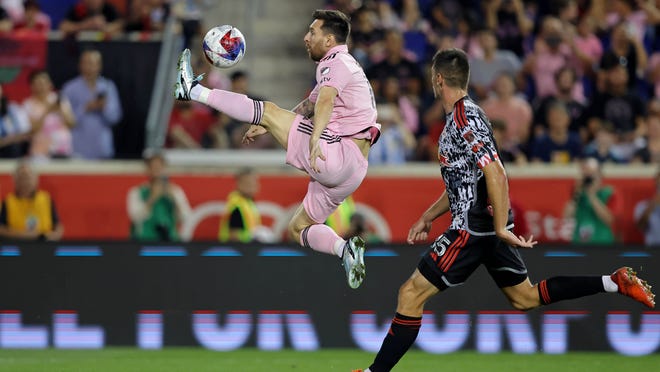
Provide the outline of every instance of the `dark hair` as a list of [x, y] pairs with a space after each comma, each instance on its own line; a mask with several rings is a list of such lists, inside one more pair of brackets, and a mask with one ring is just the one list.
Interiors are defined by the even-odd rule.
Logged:
[[313, 11], [313, 19], [323, 20], [323, 24], [321, 27], [324, 33], [333, 34], [337, 43], [344, 44], [347, 40], [350, 33], [350, 18], [345, 14], [336, 10], [319, 10], [321, 9]]
[[558, 82], [562, 74], [567, 71], [571, 73], [572, 78], [574, 82], [577, 80], [577, 75], [575, 70], [567, 65], [564, 65], [554, 73], [554, 79], [557, 83]]
[[42, 69], [35, 69], [37, 70], [33, 70], [29, 75], [28, 79], [30, 84], [39, 76], [43, 74], [48, 75], [48, 73], [46, 70]]
[[234, 82], [239, 79], [244, 78], [245, 78], [249, 75], [246, 72], [238, 70], [240, 71], [238, 71], [233, 72], [230, 76], [230, 81]]
[[463, 50], [456, 48], [452, 48], [439, 51], [435, 54], [432, 60], [432, 68], [435, 73], [440, 73], [448, 86], [463, 89], [467, 89], [469, 79], [470, 71], [467, 55]]
[[251, 175], [254, 173], [254, 169], [250, 167], [242, 167], [244, 168], [240, 168], [235, 174], [235, 179], [237, 180], [242, 178], [242, 177]]

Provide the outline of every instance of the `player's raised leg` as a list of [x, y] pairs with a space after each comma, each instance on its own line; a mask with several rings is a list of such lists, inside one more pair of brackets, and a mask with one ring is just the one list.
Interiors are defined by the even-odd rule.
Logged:
[[[190, 49], [185, 49], [181, 54], [179, 59], [177, 80], [175, 88], [175, 98], [179, 100], [193, 100], [210, 106], [222, 112], [235, 119], [240, 121], [262, 126], [285, 148], [287, 148], [288, 133], [295, 116], [293, 112], [285, 110], [270, 102], [265, 102], [251, 99], [245, 95], [218, 89], [209, 89], [200, 84], [203, 75], [195, 77], [190, 62]], [[257, 135], [264, 133], [259, 130], [251, 129], [252, 138]]]

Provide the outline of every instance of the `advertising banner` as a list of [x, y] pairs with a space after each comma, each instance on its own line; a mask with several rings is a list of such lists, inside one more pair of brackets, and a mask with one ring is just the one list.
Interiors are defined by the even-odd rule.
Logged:
[[[65, 229], [65, 239], [127, 239], [130, 224], [126, 210], [126, 196], [130, 187], [145, 182], [145, 177], [138, 175], [96, 174], [82, 175], [70, 174], [42, 174], [40, 185], [52, 194]], [[400, 177], [368, 176], [353, 196], [359, 212], [364, 214], [373, 233], [383, 241], [404, 242], [410, 227], [428, 207], [445, 190], [439, 175], [424, 177]], [[522, 218], [516, 221], [541, 242], [565, 242], [571, 240], [572, 222], [563, 218], [564, 207], [572, 195], [575, 182], [573, 178], [510, 178], [510, 196]], [[220, 174], [216, 175], [172, 175], [171, 181], [181, 186], [185, 192], [193, 210], [192, 217], [181, 226], [183, 238], [196, 240], [216, 240], [220, 215], [224, 212], [224, 203], [228, 194], [235, 187], [233, 175]], [[265, 223], [279, 237], [284, 237], [287, 224], [306, 193], [309, 178], [296, 175], [264, 175], [260, 177], [261, 188], [255, 200]], [[642, 243], [642, 238], [633, 221], [633, 211], [636, 203], [653, 195], [656, 188], [652, 179], [625, 178], [609, 178], [605, 182], [614, 186], [621, 199], [623, 208], [617, 218], [616, 229], [619, 240], [628, 243]], [[432, 227], [431, 237], [439, 236], [449, 225], [449, 215], [437, 220]], [[10, 175], [0, 175], [0, 195], [4, 196], [13, 187]]]
[[[154, 350], [169, 346], [197, 346], [220, 351], [251, 347], [267, 350], [291, 349], [304, 350], [338, 347], [376, 351], [387, 331], [396, 306], [397, 289], [413, 271], [424, 246], [372, 245], [367, 250], [367, 278], [358, 290], [348, 288], [339, 259], [294, 246], [256, 245], [139, 245], [125, 242], [105, 243], [88, 242], [76, 244], [21, 244], [0, 246], [0, 311], [0, 348], [98, 348], [120, 345]], [[660, 346], [660, 313], [618, 294], [600, 294], [576, 300], [561, 302], [525, 313], [513, 310], [485, 271], [479, 268], [465, 285], [442, 292], [427, 304], [416, 348], [432, 353], [446, 353], [468, 349], [486, 353], [501, 352], [558, 354], [578, 350], [612, 351], [628, 355], [642, 355], [657, 352]], [[603, 275], [625, 265], [633, 267], [652, 284], [660, 283], [660, 276], [656, 269], [660, 263], [656, 252], [640, 249], [619, 250], [605, 247], [559, 249], [543, 246], [522, 251], [533, 282], [556, 275]]]

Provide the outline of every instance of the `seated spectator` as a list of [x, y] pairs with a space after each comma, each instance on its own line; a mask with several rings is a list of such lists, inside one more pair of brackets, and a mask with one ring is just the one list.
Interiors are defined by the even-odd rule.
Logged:
[[648, 55], [641, 41], [637, 40], [627, 29], [625, 23], [618, 23], [612, 30], [610, 36], [610, 48], [604, 52], [600, 62], [601, 69], [598, 74], [597, 86], [600, 91], [607, 90], [607, 76], [608, 70], [616, 64], [623, 66], [627, 71], [628, 78], [627, 83], [628, 88], [632, 90], [636, 87], [637, 79], [643, 77], [647, 67], [648, 61]]
[[366, 69], [370, 67], [372, 61], [371, 56], [377, 54], [383, 47], [384, 32], [379, 24], [378, 14], [373, 10], [367, 7], [363, 6], [356, 11], [352, 18], [353, 22], [351, 34], [352, 46], [352, 53], [361, 65]]
[[564, 66], [557, 71], [555, 75], [555, 80], [557, 88], [557, 93], [535, 101], [534, 120], [534, 134], [539, 136], [547, 130], [548, 124], [546, 119], [548, 107], [557, 102], [563, 103], [566, 107], [569, 113], [570, 119], [569, 131], [575, 132], [580, 134], [584, 142], [588, 137], [587, 129], [584, 123], [584, 116], [585, 106], [573, 98], [572, 92], [575, 85], [577, 76], [574, 69]]
[[102, 57], [100, 52], [96, 50], [87, 50], [82, 52], [79, 65], [80, 75], [64, 84], [61, 94], [68, 99], [72, 106], [76, 120], [76, 126], [72, 129], [73, 148], [74, 156], [90, 159], [106, 159], [114, 157], [114, 148], [112, 127], [120, 121], [122, 116], [122, 111], [116, 86], [113, 81], [101, 76], [102, 64]]
[[9, 101], [7, 97], [3, 94], [3, 88], [0, 84], [0, 158], [14, 158], [21, 157], [27, 154], [30, 139], [32, 135], [32, 131], [29, 118], [21, 106], [15, 104]]
[[261, 215], [255, 204], [254, 199], [260, 188], [258, 175], [250, 168], [246, 168], [239, 171], [235, 177], [236, 185], [236, 189], [228, 194], [226, 203], [225, 212], [221, 218], [218, 237], [221, 242], [241, 242], [246, 243], [255, 240], [255, 232], [261, 225]]
[[645, 245], [650, 246], [660, 246], [660, 172], [657, 172], [655, 182], [656, 186], [654, 195], [650, 198], [637, 203], [634, 210], [634, 219], [636, 224], [640, 231], [644, 233], [644, 237]]
[[601, 165], [595, 158], [585, 158], [580, 165], [580, 177], [575, 185], [573, 197], [566, 205], [564, 216], [575, 220], [575, 227], [572, 242], [578, 244], [614, 244], [616, 239], [615, 232], [616, 216], [621, 214], [621, 207], [620, 196], [612, 186], [602, 185]]
[[636, 95], [630, 92], [628, 85], [628, 69], [617, 59], [604, 66], [605, 85], [604, 90], [596, 95], [587, 109], [585, 115], [587, 121], [588, 129], [592, 136], [596, 133], [598, 128], [603, 121], [612, 123], [617, 134], [617, 141], [613, 148], [619, 158], [629, 161], [632, 157], [636, 148], [636, 139], [644, 134], [644, 118], [646, 111], [643, 101]]
[[125, 24], [124, 29], [127, 32], [135, 31], [144, 32], [158, 32], [163, 30], [169, 14], [169, 4], [163, 0], [134, 0], [130, 3], [131, 8]]
[[589, 157], [596, 158], [601, 164], [609, 162], [616, 163], [624, 163], [628, 161], [619, 157], [614, 149], [617, 139], [617, 135], [612, 124], [608, 122], [603, 122], [600, 126], [595, 135], [594, 140], [585, 147], [584, 154], [585, 157]]
[[506, 73], [502, 73], [495, 79], [493, 95], [482, 103], [482, 107], [488, 118], [491, 120], [497, 119], [506, 122], [507, 132], [503, 142], [500, 146], [507, 147], [526, 144], [529, 138], [532, 121], [532, 110], [530, 104], [524, 99], [516, 95], [516, 88], [514, 79], [512, 75]]
[[22, 18], [14, 24], [14, 32], [31, 32], [46, 33], [50, 31], [51, 23], [50, 17], [46, 13], [42, 12], [38, 0], [26, 0], [24, 3], [24, 14]]
[[372, 65], [366, 72], [367, 76], [372, 84], [376, 94], [380, 95], [383, 82], [389, 77], [396, 77], [400, 82], [404, 94], [412, 98], [418, 97], [422, 91], [423, 84], [422, 80], [423, 76], [421, 69], [417, 63], [410, 58], [404, 47], [402, 34], [398, 31], [393, 29], [388, 29], [385, 34], [385, 55], [383, 60]]
[[13, 22], [9, 15], [1, 5], [0, 8], [0, 34], [10, 32], [13, 28]]
[[532, 33], [534, 27], [534, 23], [525, 10], [523, 0], [513, 0], [507, 1], [489, 0], [482, 2], [487, 28], [495, 30], [500, 48], [511, 51], [522, 58], [524, 54], [523, 44], [523, 40]]
[[647, 127], [647, 132], [644, 144], [641, 148], [636, 151], [633, 157], [633, 162], [639, 162], [655, 164], [660, 164], [660, 113], [655, 113], [648, 116], [646, 121]]
[[546, 133], [534, 139], [530, 147], [530, 157], [532, 161], [557, 164], [567, 164], [581, 157], [582, 149], [581, 141], [577, 133], [569, 131], [570, 118], [566, 108], [561, 102], [557, 102], [548, 107], [547, 115], [548, 129]]
[[498, 153], [500, 160], [504, 163], [514, 163], [518, 165], [523, 165], [527, 163], [527, 159], [519, 144], [505, 141], [506, 131], [507, 133], [506, 122], [501, 120], [495, 119], [491, 121], [491, 125], [495, 142], [498, 147]]
[[123, 20], [115, 7], [111, 4], [104, 0], [79, 0], [79, 2], [73, 5], [67, 13], [65, 19], [60, 23], [59, 30], [66, 34], [74, 34], [83, 31], [97, 31], [105, 33], [109, 35], [115, 35], [119, 33], [123, 30]]
[[520, 70], [521, 66], [521, 60], [511, 51], [498, 49], [496, 36], [493, 30], [485, 29], [479, 32], [479, 40], [483, 53], [483, 57], [476, 57], [471, 60], [470, 88], [475, 92], [477, 98], [481, 100], [486, 99], [497, 76], [503, 73], [507, 73], [516, 76]]
[[177, 185], [170, 181], [166, 171], [166, 161], [162, 153], [147, 148], [144, 155], [146, 170], [147, 182], [131, 188], [127, 195], [127, 209], [129, 218], [131, 222], [130, 231], [130, 239], [145, 241], [176, 241], [180, 240], [177, 226], [190, 215], [191, 209], [184, 191]]
[[371, 149], [369, 153], [369, 161], [371, 165], [392, 164], [404, 164], [411, 155], [416, 145], [416, 141], [414, 136], [405, 125], [396, 106], [389, 104], [377, 104], [378, 122], [382, 124], [379, 140]]
[[61, 239], [64, 229], [59, 219], [54, 200], [47, 191], [39, 189], [39, 178], [28, 161], [18, 161], [14, 174], [14, 191], [6, 195], [2, 202], [0, 213], [0, 237], [8, 239], [42, 240], [55, 241]]
[[[534, 41], [534, 49], [525, 59], [523, 66], [522, 72], [524, 76], [532, 77], [534, 85], [533, 96], [540, 99], [557, 93], [557, 87], [555, 83], [555, 76], [556, 72], [567, 64], [567, 62], [574, 61], [573, 54], [570, 46], [564, 41], [567, 39], [566, 32], [561, 22], [556, 17], [545, 17], [542, 22], [540, 31]], [[582, 96], [581, 92], [575, 92], [576, 96]]]
[[396, 106], [401, 116], [401, 118], [410, 132], [416, 134], [419, 130], [419, 113], [418, 109], [412, 101], [406, 96], [402, 94], [400, 82], [396, 77], [389, 77], [384, 82], [382, 89], [382, 96], [375, 99], [379, 103], [387, 103]]
[[195, 102], [187, 101], [176, 101], [172, 110], [169, 123], [167, 136], [168, 140], [168, 147], [183, 149], [197, 149], [202, 148], [202, 141], [209, 129], [216, 119], [208, 109], [204, 106]]
[[37, 70], [30, 75], [30, 82], [31, 96], [24, 101], [23, 106], [30, 119], [34, 133], [29, 154], [33, 157], [45, 159], [52, 157], [57, 158], [69, 158], [73, 152], [71, 128], [75, 126], [75, 117], [68, 99], [55, 92], [49, 74], [43, 70]]
[[650, 59], [647, 74], [647, 79], [652, 85], [652, 95], [656, 97], [656, 98], [660, 98], [660, 51], [655, 51], [652, 55]]

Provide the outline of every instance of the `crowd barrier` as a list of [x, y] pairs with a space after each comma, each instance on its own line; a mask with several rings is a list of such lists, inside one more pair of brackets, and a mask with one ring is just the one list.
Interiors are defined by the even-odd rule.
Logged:
[[[129, 188], [145, 181], [140, 165], [133, 168], [137, 172], [52, 174], [45, 167], [40, 179], [41, 187], [51, 192], [57, 204], [59, 214], [65, 226], [65, 239], [127, 239], [129, 231], [129, 221], [126, 210], [126, 196]], [[427, 207], [442, 194], [444, 187], [436, 167], [430, 167], [425, 176], [370, 174], [353, 196], [358, 210], [364, 214], [375, 233], [384, 241], [404, 242], [410, 227]], [[564, 205], [572, 196], [576, 178], [568, 175], [542, 177], [515, 176], [510, 179], [511, 199], [521, 210], [522, 220], [530, 233], [543, 242], [565, 242], [571, 240], [572, 222], [563, 218]], [[206, 174], [173, 174], [170, 179], [181, 186], [187, 195], [193, 210], [192, 216], [182, 226], [182, 237], [195, 240], [216, 240], [219, 221], [227, 195], [234, 187], [234, 180], [231, 173], [216, 170]], [[264, 221], [279, 237], [285, 236], [287, 223], [306, 193], [308, 178], [299, 173], [285, 172], [261, 175], [261, 188], [256, 199]], [[615, 186], [622, 200], [623, 208], [617, 216], [617, 234], [624, 243], [642, 243], [642, 238], [633, 221], [633, 210], [638, 201], [652, 197], [655, 191], [653, 178], [608, 177], [605, 182]], [[434, 225], [430, 236], [438, 236], [448, 226], [449, 216], [443, 216]], [[0, 173], [0, 195], [4, 196], [11, 188], [11, 175]], [[98, 165], [99, 170], [108, 169]]]
[[[249, 347], [270, 350], [289, 348], [302, 351], [336, 347], [355, 348], [375, 352], [387, 330], [396, 305], [397, 290], [415, 266], [425, 246], [370, 245], [367, 251], [367, 278], [358, 290], [347, 287], [342, 266], [336, 258], [289, 245], [217, 245], [207, 244], [161, 245], [126, 242], [86, 242], [82, 243], [21, 243], [0, 245], [0, 319], [0, 348], [102, 348], [108, 346], [130, 346], [146, 349], [158, 349], [170, 346], [197, 346], [220, 351]], [[658, 352], [660, 345], [660, 312], [650, 311], [632, 300], [615, 294], [596, 295], [577, 300], [561, 302], [526, 313], [514, 311], [483, 269], [478, 269], [466, 284], [440, 294], [427, 305], [416, 347], [430, 353], [446, 353], [468, 349], [486, 353], [501, 352], [558, 354], [578, 350], [614, 351], [622, 354], [640, 355]], [[652, 284], [660, 284], [659, 253], [638, 247], [622, 250], [605, 247], [565, 248], [541, 246], [530, 250], [521, 250], [533, 282], [554, 275], [597, 275], [608, 273], [625, 264], [633, 267]]]

